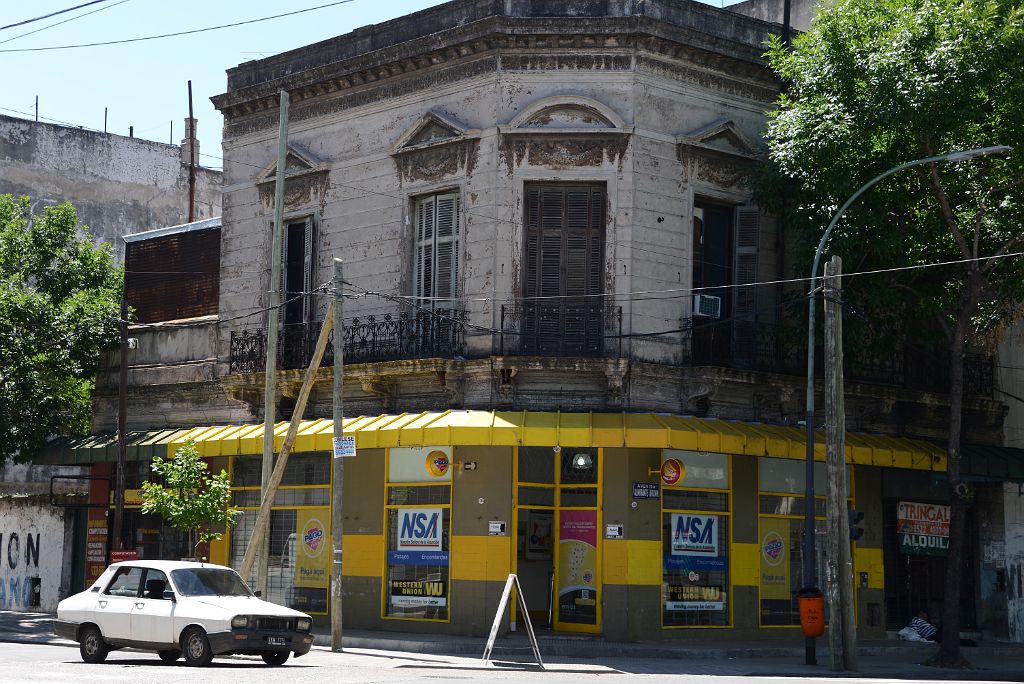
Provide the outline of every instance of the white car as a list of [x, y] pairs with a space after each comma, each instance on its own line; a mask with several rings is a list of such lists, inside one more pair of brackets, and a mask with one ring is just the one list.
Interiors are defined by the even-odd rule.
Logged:
[[304, 613], [259, 599], [232, 568], [206, 563], [175, 561], [140, 561], [112, 563], [88, 590], [67, 598], [59, 603], [54, 628], [59, 636], [79, 642], [81, 657], [86, 663], [102, 663], [111, 650], [129, 647], [155, 651], [164, 662], [173, 663], [182, 655], [189, 666], [206, 666], [216, 655], [237, 654], [260, 655], [268, 665], [282, 665], [293, 652], [296, 657], [307, 654], [313, 642], [311, 617]]

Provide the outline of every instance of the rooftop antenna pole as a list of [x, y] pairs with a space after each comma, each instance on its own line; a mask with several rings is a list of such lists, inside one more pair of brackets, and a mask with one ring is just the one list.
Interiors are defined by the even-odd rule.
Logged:
[[193, 116], [192, 81], [188, 80], [188, 89], [189, 123], [188, 139], [190, 160], [189, 169], [189, 195], [188, 222], [191, 223], [195, 221], [195, 201], [196, 179], [196, 156], [195, 152], [196, 144], [196, 121]]

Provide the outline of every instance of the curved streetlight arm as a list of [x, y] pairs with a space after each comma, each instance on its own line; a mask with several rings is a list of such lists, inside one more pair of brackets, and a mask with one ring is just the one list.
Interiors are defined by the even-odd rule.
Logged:
[[1013, 147], [1001, 145], [954, 152], [915, 160], [894, 167], [878, 175], [863, 185], [839, 208], [826, 229], [817, 247], [810, 277], [807, 347], [806, 434], [805, 505], [804, 536], [805, 547], [804, 574], [804, 585], [811, 588], [817, 584], [815, 560], [814, 497], [814, 425], [815, 403], [814, 366], [814, 344], [817, 274], [824, 247], [834, 227], [854, 201], [873, 185], [890, 175], [910, 167], [940, 161], [958, 162], [983, 156], [1011, 151]]

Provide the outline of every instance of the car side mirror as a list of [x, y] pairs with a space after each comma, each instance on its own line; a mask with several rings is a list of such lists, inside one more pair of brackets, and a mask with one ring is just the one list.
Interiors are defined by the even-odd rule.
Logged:
[[260, 590], [257, 590], [253, 592], [256, 597], [260, 597], [262, 596], [262, 592]]
[[164, 590], [162, 596], [163, 600], [169, 600], [176, 603], [176, 598], [175, 594], [173, 590]]

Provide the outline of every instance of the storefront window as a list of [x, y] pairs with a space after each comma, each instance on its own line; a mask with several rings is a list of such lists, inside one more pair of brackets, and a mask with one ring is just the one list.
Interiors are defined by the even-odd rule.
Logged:
[[730, 530], [729, 455], [663, 449], [663, 462], [674, 458], [682, 475], [676, 485], [662, 487], [663, 594], [663, 623], [664, 627], [725, 626], [730, 624], [728, 597], [729, 587], [729, 570], [728, 565]]
[[[267, 600], [313, 614], [326, 614], [328, 610], [328, 593], [331, 566], [330, 497], [330, 454], [318, 453], [291, 454], [271, 511], [269, 539]], [[236, 568], [241, 564], [251, 537], [261, 499], [260, 483], [262, 470], [262, 456], [239, 456], [232, 460], [232, 502], [243, 510], [230, 533], [230, 564]], [[255, 568], [249, 579], [250, 586], [256, 586]]]
[[388, 455], [388, 478], [386, 506], [387, 535], [386, 570], [384, 581], [384, 617], [445, 621], [449, 619], [449, 592], [452, 447], [447, 447], [390, 448]]
[[[803, 460], [760, 458], [759, 463], [759, 546], [760, 568], [760, 624], [766, 626], [791, 626], [800, 624], [796, 594], [803, 587], [804, 533], [804, 496], [806, 465]], [[820, 584], [825, 576], [825, 549], [826, 545], [825, 500], [823, 496], [815, 496], [815, 563]], [[814, 467], [814, 484], [816, 493], [826, 492], [826, 470], [824, 462], [815, 462]], [[852, 481], [847, 469], [848, 483]]]

